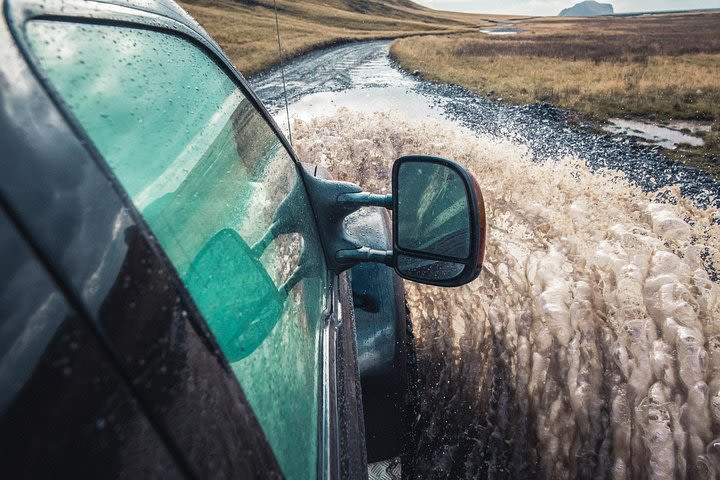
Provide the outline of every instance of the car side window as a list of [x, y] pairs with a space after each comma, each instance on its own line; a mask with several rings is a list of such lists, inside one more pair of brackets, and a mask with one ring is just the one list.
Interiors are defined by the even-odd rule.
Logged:
[[174, 265], [232, 367], [287, 478], [315, 478], [317, 469], [318, 341], [326, 287], [324, 257], [298, 168], [269, 124], [233, 80], [203, 50], [176, 35], [140, 28], [36, 19], [26, 24], [26, 33], [37, 63], [106, 161]]

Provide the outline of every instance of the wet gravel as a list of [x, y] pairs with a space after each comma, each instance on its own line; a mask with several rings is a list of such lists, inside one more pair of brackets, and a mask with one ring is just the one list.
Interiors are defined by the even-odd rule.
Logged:
[[[389, 66], [389, 62], [376, 66], [377, 60], [388, 59], [390, 41], [351, 42], [313, 51], [295, 58], [285, 64], [284, 69], [288, 100], [291, 103], [304, 96], [321, 92], [338, 92], [356, 87], [358, 82], [353, 73], [368, 66], [376, 72]], [[282, 72], [280, 68], [276, 67], [249, 79], [254, 91], [271, 111], [284, 107]], [[390, 86], [391, 79], [373, 83], [363, 83], [364, 88]]]
[[[337, 92], [357, 88], [379, 88], [400, 86], [424, 97], [448, 118], [477, 133], [494, 135], [527, 146], [536, 161], [547, 161], [570, 155], [582, 159], [593, 169], [612, 169], [622, 171], [628, 179], [646, 191], [654, 191], [667, 186], [678, 185], [683, 196], [692, 199], [700, 207], [714, 206], [720, 208], [720, 183], [707, 173], [665, 156], [659, 148], [638, 143], [634, 138], [619, 134], [598, 133], [595, 125], [581, 120], [576, 114], [545, 104], [511, 105], [495, 99], [480, 96], [456, 85], [440, 84], [424, 81], [401, 70], [389, 57], [389, 41], [371, 41], [351, 43], [312, 52], [288, 62], [285, 67], [285, 77], [290, 103], [305, 96], [321, 92]], [[249, 79], [256, 92], [271, 111], [284, 107], [281, 73], [279, 67]]]

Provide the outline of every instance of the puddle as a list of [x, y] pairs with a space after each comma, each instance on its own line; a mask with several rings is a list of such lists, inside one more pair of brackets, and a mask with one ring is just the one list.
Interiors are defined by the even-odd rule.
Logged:
[[[391, 111], [402, 117], [409, 119], [420, 119], [424, 118], [439, 121], [445, 120], [439, 109], [435, 108], [428, 98], [401, 87], [384, 87], [382, 88], [355, 88], [338, 92], [323, 92], [307, 95], [289, 105], [292, 119], [305, 120], [334, 114], [337, 110], [343, 107], [354, 111], [366, 113], [378, 113]], [[281, 123], [286, 113], [282, 110], [276, 113], [276, 121]]]
[[375, 58], [355, 67], [348, 72], [349, 79], [353, 88], [383, 87], [388, 86], [394, 86], [411, 87], [417, 85], [417, 79], [409, 77], [397, 69], [392, 67], [389, 56], [385, 55]]
[[[666, 125], [661, 125], [637, 120], [633, 120], [614, 118], [610, 118], [608, 124], [603, 126], [603, 130], [616, 134], [622, 134], [642, 139], [641, 143], [652, 145], [658, 145], [670, 149], [675, 149], [681, 144], [687, 144], [693, 146], [700, 146], [704, 145], [704, 139], [694, 136], [700, 132], [706, 132], [710, 131], [710, 125], [704, 122], [680, 121], [671, 122]], [[684, 132], [680, 130], [687, 130], [691, 133]]]
[[712, 123], [713, 122], [705, 121], [678, 120], [680, 121], [671, 121], [664, 125], [665, 127], [676, 130], [681, 130], [686, 129], [690, 130], [692, 135], [696, 135], [701, 132], [707, 133], [711, 131]]
[[514, 23], [502, 22], [495, 22], [494, 26], [481, 29], [480, 28], [480, 32], [485, 34], [492, 35], [508, 35], [517, 34], [523, 30], [516, 28]]
[[520, 30], [506, 27], [492, 27], [494, 28], [481, 29], [480, 32], [485, 34], [492, 35], [509, 35], [516, 34], [520, 32]]
[[[343, 75], [344, 88], [340, 90], [318, 91], [291, 99], [288, 106], [291, 120], [308, 121], [314, 118], [335, 115], [342, 108], [367, 114], [393, 112], [395, 116], [407, 120], [429, 120], [466, 133], [471, 133], [470, 129], [462, 125], [457, 121], [449, 118], [444, 110], [445, 99], [424, 95], [416, 91], [420, 83], [415, 77], [408, 76], [392, 66], [388, 54], [370, 56], [370, 58], [352, 66]], [[287, 134], [287, 121], [283, 103], [277, 103], [269, 108], [278, 126]], [[295, 81], [301, 84], [302, 80], [288, 81], [288, 89], [295, 88]]]

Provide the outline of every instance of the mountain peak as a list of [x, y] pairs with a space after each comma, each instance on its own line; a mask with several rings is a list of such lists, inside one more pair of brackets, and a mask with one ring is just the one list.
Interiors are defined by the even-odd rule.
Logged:
[[607, 3], [599, 3], [593, 0], [588, 0], [579, 3], [569, 8], [563, 9], [558, 16], [594, 16], [609, 15], [614, 13], [612, 5]]

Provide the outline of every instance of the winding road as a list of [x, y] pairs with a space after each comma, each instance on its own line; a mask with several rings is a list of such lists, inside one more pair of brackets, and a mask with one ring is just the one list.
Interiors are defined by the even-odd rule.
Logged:
[[[593, 125], [584, 122], [572, 113], [544, 104], [518, 106], [479, 96], [456, 85], [436, 84], [422, 80], [399, 69], [389, 57], [390, 41], [371, 41], [345, 44], [312, 52], [292, 60], [284, 66], [290, 112], [292, 118], [307, 118], [316, 115], [325, 115], [342, 106], [365, 111], [391, 110], [416, 118], [429, 117], [448, 122], [480, 134], [488, 134], [527, 146], [536, 161], [552, 160], [570, 155], [586, 161], [591, 168], [608, 168], [622, 171], [630, 180], [649, 192], [670, 185], [679, 185], [684, 196], [692, 199], [700, 206], [720, 206], [720, 184], [708, 174], [668, 158], [658, 148], [637, 143], [633, 138], [622, 135], [598, 134]], [[254, 89], [280, 124], [286, 125], [281, 69], [275, 68], [250, 79]]]

